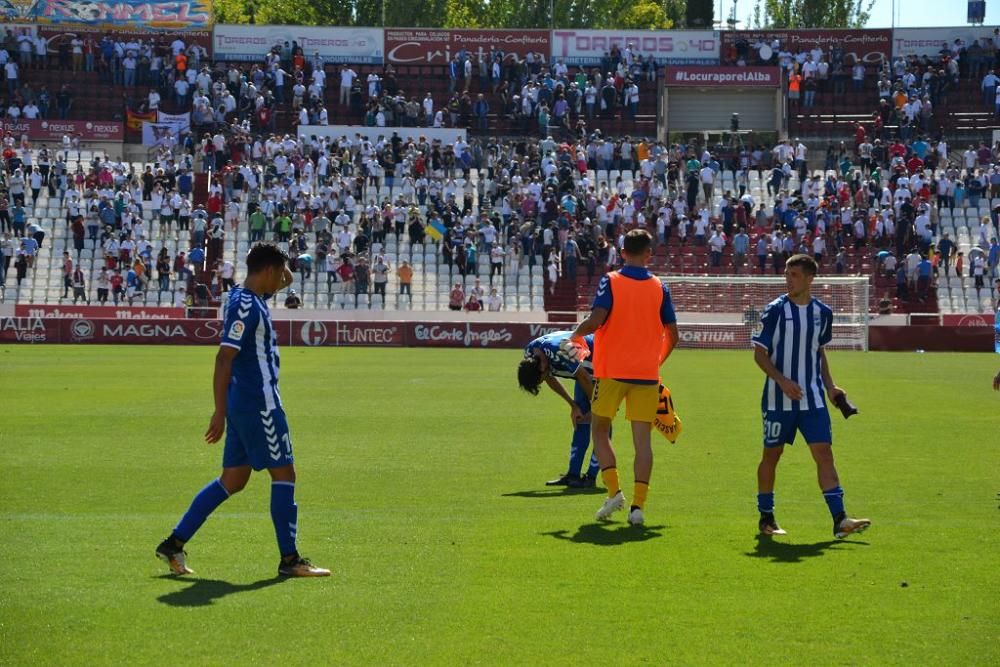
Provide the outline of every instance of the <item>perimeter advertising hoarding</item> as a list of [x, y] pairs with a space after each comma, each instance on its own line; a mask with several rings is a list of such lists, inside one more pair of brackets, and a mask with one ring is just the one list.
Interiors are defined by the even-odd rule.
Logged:
[[653, 56], [659, 64], [694, 64], [715, 65], [719, 63], [720, 47], [719, 32], [710, 31], [587, 30], [553, 30], [552, 35], [552, 62], [561, 61], [568, 65], [599, 65], [603, 56], [616, 46], [622, 50], [631, 45], [634, 52], [644, 57]]
[[34, 120], [20, 119], [15, 121], [7, 120], [2, 120], [2, 132], [9, 132], [17, 138], [26, 133], [29, 139], [41, 141], [61, 141], [63, 134], [72, 136], [79, 133], [83, 141], [124, 141], [124, 123], [120, 121], [49, 120]]
[[994, 32], [995, 28], [978, 26], [961, 26], [942, 28], [898, 28], [893, 31], [893, 42], [892, 49], [893, 57], [901, 55], [905, 57], [911, 55], [937, 57], [946, 43], [950, 47], [956, 39], [960, 39], [967, 46], [972, 45], [974, 41], [979, 40], [980, 44], [984, 44], [986, 39], [994, 38]]
[[743, 39], [752, 47], [760, 39], [769, 45], [776, 39], [780, 42], [782, 48], [794, 53], [810, 50], [818, 45], [828, 57], [833, 47], [839, 47], [846, 57], [850, 56], [867, 64], [877, 64], [891, 57], [893, 33], [890, 29], [854, 30], [766, 30], [744, 31], [725, 31], [721, 32], [723, 51]]
[[345, 27], [310, 27], [287, 25], [252, 26], [248, 25], [215, 25], [212, 42], [216, 59], [226, 61], [259, 61], [275, 46], [281, 46], [286, 42], [295, 42], [301, 47], [307, 59], [318, 52], [323, 61], [329, 63], [383, 64], [383, 29], [364, 27], [353, 28]]
[[442, 30], [411, 28], [390, 28], [385, 30], [385, 50], [387, 63], [417, 65], [445, 65], [463, 49], [480, 58], [488, 58], [491, 50], [495, 47], [509, 56], [515, 54], [522, 60], [529, 52], [545, 54], [550, 53], [551, 33], [545, 30]]

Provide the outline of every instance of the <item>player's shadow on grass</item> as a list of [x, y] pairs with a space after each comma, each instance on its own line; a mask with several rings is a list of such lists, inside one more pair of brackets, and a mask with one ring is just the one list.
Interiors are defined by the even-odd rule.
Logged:
[[601, 546], [614, 546], [632, 542], [643, 542], [660, 537], [665, 526], [637, 526], [614, 524], [593, 523], [581, 525], [573, 535], [566, 530], [544, 532], [540, 534], [558, 539], [578, 543], [583, 543]]
[[217, 600], [233, 594], [263, 589], [286, 581], [287, 577], [274, 577], [247, 584], [236, 584], [221, 580], [207, 579], [200, 578], [194, 579], [181, 578], [174, 575], [162, 575], [156, 578], [174, 580], [191, 584], [185, 588], [162, 595], [157, 598], [160, 602], [171, 606], [184, 607], [194, 607], [211, 605]]
[[755, 550], [744, 555], [751, 557], [768, 559], [775, 562], [792, 563], [799, 563], [806, 559], [823, 555], [826, 551], [846, 546], [851, 547], [857, 545], [868, 546], [867, 542], [835, 540], [830, 540], [808, 544], [797, 544], [784, 542], [776, 540], [770, 536], [757, 535]]
[[536, 498], [544, 498], [563, 497], [577, 495], [586, 495], [607, 494], [605, 489], [593, 487], [584, 488], [556, 487], [552, 487], [547, 489], [536, 489], [500, 494], [504, 497], [517, 497], [533, 499]]

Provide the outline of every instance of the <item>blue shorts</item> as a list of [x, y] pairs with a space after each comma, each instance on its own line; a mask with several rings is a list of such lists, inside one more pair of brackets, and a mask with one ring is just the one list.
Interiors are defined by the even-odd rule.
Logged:
[[288, 427], [284, 412], [279, 408], [269, 411], [230, 411], [227, 415], [227, 430], [223, 456], [223, 467], [233, 467], [249, 465], [256, 471], [284, 466], [294, 463]]
[[766, 449], [794, 443], [797, 430], [801, 433], [807, 444], [832, 443], [832, 428], [829, 412], [826, 408], [810, 410], [798, 411], [763, 411], [763, 428], [764, 434], [763, 445]]

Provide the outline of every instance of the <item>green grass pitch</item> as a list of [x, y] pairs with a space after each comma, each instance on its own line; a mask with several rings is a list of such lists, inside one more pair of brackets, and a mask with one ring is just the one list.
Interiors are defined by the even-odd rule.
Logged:
[[[755, 468], [759, 453], [761, 376], [748, 352], [677, 351], [666, 368], [685, 430], [677, 446], [658, 438], [645, 530], [593, 522], [601, 494], [546, 491], [543, 481], [564, 471], [569, 439], [568, 411], [548, 389], [535, 399], [515, 387], [516, 351], [450, 350], [283, 349], [282, 390], [297, 458], [300, 549], [334, 574], [329, 579], [278, 581], [266, 477], [255, 475], [246, 491], [225, 503], [188, 546], [195, 577], [172, 578], [152, 553], [200, 488], [217, 473], [221, 448], [201, 442], [211, 409], [212, 348], [60, 346], [0, 347], [0, 466], [0, 665], [200, 664], [567, 664], [583, 660], [600, 664], [997, 664], [1000, 659], [1000, 417], [1000, 398], [989, 386], [999, 360], [993, 355], [831, 353], [834, 376], [863, 412], [846, 423], [835, 413], [835, 448], [849, 512], [873, 519], [873, 529], [853, 539], [835, 543], [812, 463], [801, 443], [789, 449], [779, 470], [776, 511], [789, 536], [763, 544], [756, 539]], [[631, 491], [631, 448], [620, 420], [617, 442], [625, 489]]]

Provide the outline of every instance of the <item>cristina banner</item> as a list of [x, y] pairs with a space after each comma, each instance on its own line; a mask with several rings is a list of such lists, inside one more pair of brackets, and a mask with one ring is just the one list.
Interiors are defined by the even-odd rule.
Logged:
[[[849, 62], [858, 59], [867, 64], [878, 64], [890, 58], [892, 51], [892, 30], [886, 29], [857, 30], [819, 29], [815, 30], [779, 30], [725, 31], [721, 33], [724, 58], [728, 50], [741, 42], [746, 43], [751, 51], [759, 39], [769, 47], [776, 40], [780, 43], [780, 47], [792, 53], [807, 51], [819, 46], [828, 58], [832, 49], [836, 47], [842, 51]], [[755, 54], [751, 53], [750, 62], [756, 62]]]
[[366, 27], [308, 27], [288, 25], [219, 25], [215, 26], [213, 34], [214, 55], [217, 59], [227, 61], [258, 61], [274, 47], [294, 42], [301, 47], [307, 59], [318, 53], [326, 63], [383, 64], [383, 29]]
[[720, 41], [719, 32], [681, 30], [675, 31], [623, 30], [552, 30], [552, 62], [562, 61], [568, 65], [599, 65], [603, 57], [616, 46], [622, 50], [631, 45], [634, 53], [647, 57], [652, 55], [659, 64], [692, 64], [717, 65], [719, 61]]
[[737, 88], [756, 87], [766, 87], [775, 88], [781, 84], [781, 73], [779, 67], [760, 67], [670, 66], [666, 68], [665, 85], [673, 87], [681, 86], [700, 87], [708, 87], [721, 86]]
[[510, 56], [515, 54], [521, 60], [529, 53], [549, 54], [551, 32], [544, 30], [462, 30], [403, 28], [385, 29], [386, 62], [394, 64], [441, 65], [447, 64], [463, 49], [479, 58], [489, 58], [489, 54], [494, 48]]
[[114, 26], [133, 26], [154, 29], [195, 30], [209, 30], [211, 26], [211, 0], [164, 1], [116, 0], [101, 2], [93, 0], [37, 0], [31, 9], [29, 19], [41, 24], [56, 24], [71, 26], [82, 24], [107, 28]]

